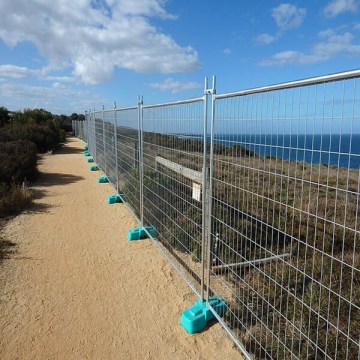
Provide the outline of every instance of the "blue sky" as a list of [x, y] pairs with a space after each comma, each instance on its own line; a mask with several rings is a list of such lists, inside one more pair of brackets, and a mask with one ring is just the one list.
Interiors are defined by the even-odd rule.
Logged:
[[360, 50], [360, 1], [354, 0], [270, 1], [230, 0], [224, 1], [206, 0], [51, 0], [0, 0], [0, 12], [3, 16], [0, 25], [0, 105], [12, 110], [40, 107], [56, 113], [81, 113], [90, 108], [111, 107], [114, 100], [119, 107], [136, 105], [137, 94], [143, 95], [145, 104], [156, 103], [201, 96], [203, 92], [204, 76], [217, 75], [217, 93], [234, 91], [359, 68]]

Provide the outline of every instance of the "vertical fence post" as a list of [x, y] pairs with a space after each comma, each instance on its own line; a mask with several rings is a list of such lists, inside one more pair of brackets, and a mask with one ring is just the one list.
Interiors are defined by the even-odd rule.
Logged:
[[104, 166], [104, 171], [106, 177], [107, 175], [106, 158], [105, 145], [105, 128], [104, 111], [104, 105], [102, 105], [102, 118], [103, 134], [103, 150]]
[[205, 252], [207, 233], [207, 208], [206, 204], [207, 190], [206, 192], [207, 184], [207, 118], [208, 96], [207, 92], [208, 90], [208, 80], [206, 76], [204, 87], [204, 108], [203, 131], [203, 154], [202, 189], [202, 223], [201, 260], [201, 285], [200, 298], [202, 302], [204, 299], [204, 290], [205, 286], [204, 282], [205, 276], [205, 258], [206, 250]]
[[[87, 116], [87, 111], [85, 111], [85, 124], [87, 124], [88, 117]], [[88, 131], [87, 134], [87, 144], [89, 145], [88, 135]]]
[[113, 113], [114, 119], [114, 127], [115, 145], [115, 162], [116, 180], [116, 190], [117, 194], [119, 194], [118, 167], [118, 155], [117, 136], [117, 121], [116, 106], [116, 102], [114, 101], [113, 105], [114, 115]]
[[139, 194], [140, 198], [139, 201], [140, 213], [140, 217], [141, 227], [145, 226], [144, 225], [143, 214], [143, 200], [144, 196], [143, 191], [143, 176], [144, 178], [143, 169], [143, 98], [142, 96], [138, 96], [138, 127], [139, 145], [138, 147], [139, 155], [138, 159], [139, 163]]
[[95, 142], [95, 146], [94, 155], [95, 155], [94, 159], [97, 164], [98, 164], [97, 159], [97, 135], [96, 122], [95, 111], [95, 107], [92, 112], [92, 115], [94, 123], [94, 132]]
[[210, 293], [210, 274], [212, 262], [211, 252], [211, 248], [212, 226], [212, 201], [213, 203], [212, 194], [213, 184], [214, 162], [214, 129], [215, 107], [216, 81], [216, 78], [217, 77], [213, 76], [212, 83], [212, 89], [208, 92], [212, 95], [211, 106], [211, 116], [210, 139], [210, 147], [209, 170], [209, 178], [207, 196], [207, 209], [208, 213], [207, 218], [207, 230], [208, 228], [207, 237], [207, 254], [206, 258], [207, 266], [207, 301], [209, 301]]

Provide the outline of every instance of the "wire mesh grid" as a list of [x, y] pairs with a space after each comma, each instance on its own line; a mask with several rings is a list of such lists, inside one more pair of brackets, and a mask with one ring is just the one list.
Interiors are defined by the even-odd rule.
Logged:
[[[143, 197], [144, 225], [154, 226], [158, 233], [157, 239], [172, 257], [187, 281], [196, 292], [200, 293], [201, 273], [202, 227], [202, 205], [200, 197], [200, 187], [202, 180], [204, 129], [203, 131], [204, 105], [202, 99], [197, 99], [191, 102], [171, 104], [163, 106], [143, 107]], [[193, 193], [198, 190], [198, 194]]]
[[290, 358], [359, 359], [360, 313], [360, 245], [358, 217], [359, 203], [360, 126], [359, 121], [360, 103], [359, 80], [354, 78], [286, 89], [217, 98], [213, 136], [211, 237], [211, 255], [210, 284], [212, 292], [226, 299], [229, 308], [223, 322], [256, 358], [283, 359]]
[[116, 150], [115, 127], [115, 121], [114, 110], [103, 111], [104, 123], [104, 147], [106, 163], [106, 170], [105, 172], [110, 183], [116, 188], [117, 179], [116, 158]]
[[138, 107], [116, 110], [115, 114], [117, 145], [117, 159], [114, 160], [117, 162], [117, 186], [119, 193], [125, 194], [127, 203], [138, 219], [140, 218], [140, 192], [139, 169], [139, 134], [138, 111]]
[[94, 112], [94, 116], [95, 138], [95, 143], [96, 151], [95, 149], [97, 167], [98, 166], [105, 174], [106, 172], [106, 167], [105, 148], [104, 133], [104, 129], [103, 112], [101, 111], [99, 112]]
[[[222, 95], [213, 95], [214, 114], [211, 135], [206, 130], [205, 97], [188, 101], [91, 113], [86, 124], [73, 123], [75, 134], [87, 138], [90, 151], [101, 168], [111, 177], [115, 169], [115, 184], [120, 193], [124, 193], [128, 204], [138, 219], [143, 218], [143, 225], [153, 225], [159, 233], [155, 242], [198, 295], [202, 292], [199, 281], [206, 263], [208, 274], [203, 287], [208, 288], [207, 297], [215, 294], [226, 300], [227, 312], [223, 318], [218, 318], [247, 358], [286, 359], [294, 358], [305, 359], [360, 359], [360, 247], [359, 226], [360, 108], [359, 73], [349, 72], [333, 76]], [[204, 207], [203, 184], [209, 185], [208, 202]], [[204, 166], [210, 164], [210, 177], [204, 180]], [[212, 149], [207, 148], [204, 162], [204, 140], [209, 141]], [[201, 240], [205, 241], [209, 256], [204, 255]], [[204, 225], [210, 229], [208, 239], [204, 238]]]
[[88, 149], [90, 153], [94, 160], [95, 162], [96, 160], [96, 153], [95, 128], [94, 117], [92, 113], [88, 113], [86, 119], [86, 120], [88, 123], [88, 132], [89, 130], [88, 139]]

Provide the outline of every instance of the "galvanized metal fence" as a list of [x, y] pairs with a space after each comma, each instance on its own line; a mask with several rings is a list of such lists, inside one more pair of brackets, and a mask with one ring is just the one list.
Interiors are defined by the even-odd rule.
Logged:
[[[360, 231], [359, 227], [360, 107], [359, 70], [344, 73], [226, 94], [216, 95], [214, 79], [211, 90], [205, 84], [205, 95], [196, 99], [156, 105], [144, 105], [140, 98], [137, 107], [87, 112], [85, 122], [73, 122], [75, 135], [87, 138], [90, 153], [119, 193], [125, 194], [126, 202], [141, 224], [155, 226], [158, 236], [152, 240], [198, 296], [204, 300], [246, 358], [283, 359], [360, 359]], [[208, 301], [215, 294], [226, 301], [226, 314], [220, 317]]]

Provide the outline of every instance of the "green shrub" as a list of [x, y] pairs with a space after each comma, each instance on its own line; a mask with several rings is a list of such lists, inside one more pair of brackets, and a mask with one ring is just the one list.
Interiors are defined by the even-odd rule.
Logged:
[[13, 182], [17, 183], [17, 184], [22, 182], [26, 179], [32, 179], [37, 172], [37, 153], [35, 144], [29, 141], [19, 140], [18, 141], [4, 142], [0, 144], [0, 181], [9, 184]]
[[21, 125], [14, 125], [3, 128], [0, 131], [0, 141], [28, 140], [36, 144], [38, 152], [42, 153], [54, 150], [59, 148], [60, 144], [65, 141], [65, 135], [63, 131], [52, 122], [51, 121], [45, 125], [38, 125], [33, 123]]

